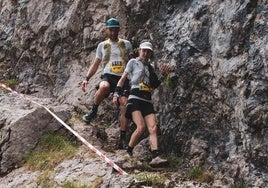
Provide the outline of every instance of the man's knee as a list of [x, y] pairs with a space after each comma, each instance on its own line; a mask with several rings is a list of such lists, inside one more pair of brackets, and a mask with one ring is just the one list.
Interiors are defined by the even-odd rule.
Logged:
[[100, 94], [105, 94], [109, 93], [110, 89], [110, 87], [109, 83], [103, 82], [102, 81], [99, 85], [98, 92], [102, 93]]

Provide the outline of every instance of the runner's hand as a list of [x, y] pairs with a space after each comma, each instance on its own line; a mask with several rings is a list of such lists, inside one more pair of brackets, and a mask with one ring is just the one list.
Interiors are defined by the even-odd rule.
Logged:
[[170, 66], [166, 65], [162, 65], [160, 69], [162, 75], [166, 75], [169, 74], [171, 69], [170, 70]]

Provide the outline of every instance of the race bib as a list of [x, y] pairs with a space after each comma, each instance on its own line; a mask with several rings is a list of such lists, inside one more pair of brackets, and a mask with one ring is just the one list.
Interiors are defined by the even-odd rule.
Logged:
[[116, 61], [112, 62], [109, 62], [109, 66], [110, 66], [112, 72], [117, 73], [123, 73], [125, 65], [125, 63], [120, 61]]
[[142, 82], [138, 85], [140, 85], [140, 90], [145, 91], [146, 91], [150, 92], [154, 89]]

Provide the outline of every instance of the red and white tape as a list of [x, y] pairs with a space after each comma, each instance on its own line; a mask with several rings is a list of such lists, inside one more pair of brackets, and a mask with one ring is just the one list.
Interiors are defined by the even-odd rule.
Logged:
[[122, 175], [128, 175], [127, 173], [112, 161], [108, 158], [101, 152], [92, 145], [81, 136], [69, 126], [56, 115], [45, 106], [38, 103], [32, 100], [24, 95], [13, 90], [11, 88], [0, 82], [0, 89], [1, 87], [3, 88], [24, 99], [25, 100], [27, 100], [44, 108], [58, 121], [66, 128], [71, 132], [80, 140], [94, 152], [103, 160], [116, 170], [116, 171]]

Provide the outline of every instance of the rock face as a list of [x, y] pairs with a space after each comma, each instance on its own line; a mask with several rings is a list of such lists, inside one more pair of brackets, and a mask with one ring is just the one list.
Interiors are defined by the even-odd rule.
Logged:
[[[144, 0], [140, 1], [118, 0], [109, 1], [69, 0], [9, 0], [0, 2], [0, 82], [15, 78], [18, 83], [16, 87], [17, 91], [36, 97], [45, 102], [44, 98], [57, 99], [55, 106], [62, 104], [69, 105], [57, 112], [67, 115], [65, 109], [85, 112], [87, 108], [85, 104], [90, 104], [95, 90], [95, 86], [100, 80], [101, 68], [91, 80], [86, 93], [82, 92], [79, 87], [93, 58], [97, 44], [105, 38], [103, 31], [105, 21], [111, 17], [117, 17], [122, 24], [121, 36], [130, 39], [135, 49], [141, 40], [150, 38], [155, 46], [155, 63], [168, 63], [174, 67], [172, 74], [154, 93], [155, 106], [161, 133], [160, 147], [165, 153], [183, 157], [189, 166], [201, 166], [212, 171], [220, 185], [234, 186], [242, 182], [247, 187], [263, 187], [268, 184], [267, 176], [268, 136], [267, 130], [268, 120], [268, 40], [267, 36], [268, 2], [263, 0], [243, 0], [230, 1], [208, 0], [200, 1], [196, 0], [184, 1], [172, 0], [158, 1]], [[1, 92], [1, 111], [3, 115], [0, 119], [1, 135], [1, 173], [4, 174], [15, 167], [21, 165], [23, 154], [30, 153], [43, 133], [58, 130], [58, 126], [46, 126], [55, 120], [39, 108], [21, 109], [25, 104], [20, 102], [17, 107], [8, 103], [14, 99]], [[100, 116], [116, 124], [117, 119], [106, 112], [112, 106], [107, 99], [100, 109]], [[38, 128], [48, 127], [44, 132], [39, 132], [29, 141], [16, 131], [28, 133]], [[23, 141], [26, 153], [20, 152], [22, 148], [16, 146], [16, 140]], [[26, 126], [33, 121], [39, 126]], [[11, 156], [18, 156], [10, 161], [5, 160]], [[13, 128], [20, 126], [20, 130]]]
[[[61, 125], [47, 112], [44, 109], [32, 104], [27, 101], [23, 101], [11, 95], [0, 97], [1, 104], [0, 113], [2, 114], [0, 118], [1, 136], [1, 158], [0, 169], [1, 175], [5, 174], [11, 170], [12, 168], [21, 166], [24, 161], [26, 156], [30, 154], [34, 149], [43, 135], [48, 133], [52, 133], [61, 129], [62, 129]], [[70, 118], [70, 113], [66, 105], [60, 105], [56, 108], [54, 107], [54, 112], [64, 121]], [[42, 104], [47, 104], [51, 103], [51, 100], [42, 99]]]

